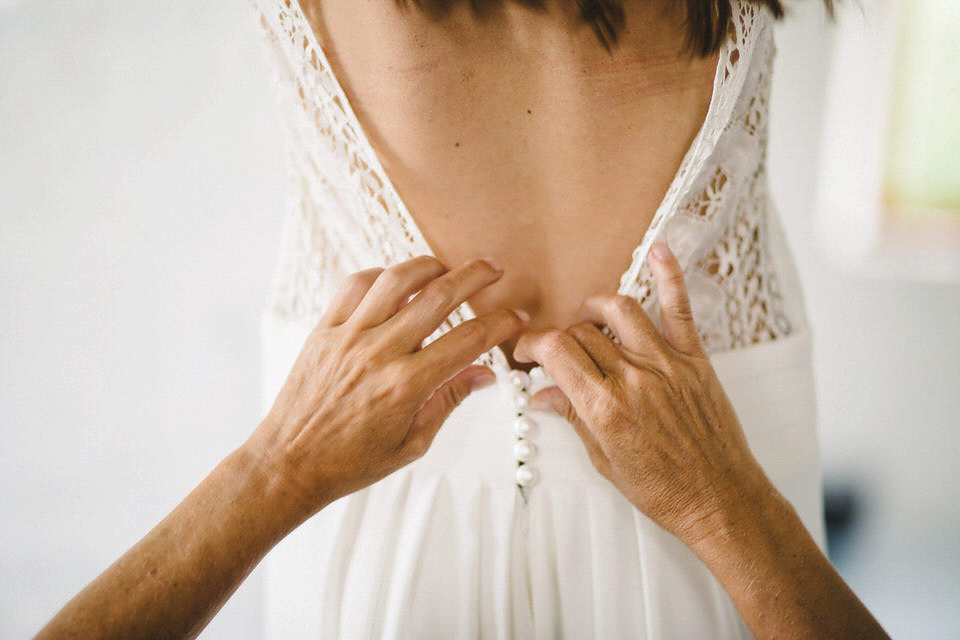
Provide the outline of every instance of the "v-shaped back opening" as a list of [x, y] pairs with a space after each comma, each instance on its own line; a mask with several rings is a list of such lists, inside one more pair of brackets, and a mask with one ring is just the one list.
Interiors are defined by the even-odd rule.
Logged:
[[[730, 98], [730, 93], [720, 90], [728, 83], [734, 84], [734, 99], [743, 80], [744, 61], [732, 25], [731, 33], [725, 40], [717, 57], [711, 97], [707, 112], [698, 130], [640, 242], [632, 251], [630, 265], [620, 276], [618, 294], [631, 296], [637, 288], [639, 276], [646, 262], [646, 254], [653, 242], [660, 238], [666, 223], [677, 210], [679, 201], [687, 193], [699, 169], [712, 152], [724, 127], [707, 125], [727, 122], [735, 100]], [[312, 51], [311, 65], [328, 75], [330, 82], [323, 85], [335, 94], [331, 98], [337, 102], [356, 134], [356, 139], [351, 141], [359, 146], [359, 153], [389, 198], [394, 201], [409, 242], [406, 253], [408, 259], [422, 254], [436, 257], [436, 253], [430, 245], [384, 167], [353, 107], [340, 80], [334, 72], [313, 26], [307, 18], [299, 0], [286, 0], [295, 21], [299, 21], [305, 39], [304, 48]], [[504, 373], [512, 368], [506, 355], [498, 344], [489, 351], [489, 361]], [[460, 305], [462, 323], [478, 316], [467, 300]], [[734, 0], [732, 4], [736, 16], [741, 2]]]

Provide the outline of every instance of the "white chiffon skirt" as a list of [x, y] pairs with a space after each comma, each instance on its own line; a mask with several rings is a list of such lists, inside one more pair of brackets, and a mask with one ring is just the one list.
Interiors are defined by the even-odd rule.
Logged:
[[[639, 512], [596, 472], [574, 430], [561, 416], [533, 411], [536, 482], [521, 493], [515, 481], [513, 384], [500, 372], [497, 384], [471, 394], [446, 422], [426, 456], [367, 489], [333, 503], [282, 542], [266, 559], [266, 629], [268, 638], [378, 639], [569, 638], [576, 640], [630, 638], [750, 638], [731, 601], [710, 572], [685, 546]], [[775, 485], [792, 503], [818, 543], [824, 545], [810, 334], [804, 329], [784, 339], [713, 355], [712, 361], [745, 430], [751, 449]], [[310, 329], [268, 314], [263, 316], [264, 357], [264, 407], [269, 409]], [[533, 392], [553, 382], [543, 379], [533, 381]]]

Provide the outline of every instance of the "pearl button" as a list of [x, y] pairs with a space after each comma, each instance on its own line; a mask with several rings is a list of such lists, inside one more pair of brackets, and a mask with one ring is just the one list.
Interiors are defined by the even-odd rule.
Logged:
[[532, 379], [537, 380], [541, 380], [545, 379], [545, 371], [540, 365], [531, 370], [530, 374], [529, 374]]
[[518, 388], [525, 388], [529, 386], [530, 381], [530, 377], [527, 372], [520, 370], [512, 370], [509, 375], [509, 378], [513, 385]]
[[514, 401], [515, 407], [519, 410], [524, 410], [528, 408], [530, 404], [530, 396], [527, 392], [519, 391], [514, 395]]
[[524, 465], [517, 468], [516, 475], [516, 481], [519, 486], [530, 486], [536, 482], [536, 474], [534, 470], [525, 465]]
[[525, 462], [533, 456], [535, 452], [535, 446], [525, 440], [519, 440], [514, 447], [514, 454], [516, 459], [520, 461]]
[[522, 416], [514, 419], [514, 431], [517, 436], [523, 438], [532, 434], [535, 427], [535, 423], [527, 417]]

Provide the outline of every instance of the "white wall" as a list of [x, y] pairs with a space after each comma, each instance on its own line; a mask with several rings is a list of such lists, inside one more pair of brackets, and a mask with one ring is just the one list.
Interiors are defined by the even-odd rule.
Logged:
[[[779, 54], [773, 87], [770, 165], [772, 186], [797, 260], [813, 326], [821, 439], [826, 477], [836, 480], [854, 480], [867, 490], [864, 521], [839, 567], [846, 578], [895, 638], [956, 638], [960, 623], [960, 489], [960, 329], [960, 283], [943, 284], [872, 277], [835, 268], [815, 239], [818, 163], [825, 86], [833, 32], [822, 29], [822, 13], [811, 0], [792, 3], [793, 17], [778, 29]], [[847, 2], [841, 18], [872, 23], [873, 2]]]
[[[265, 63], [251, 11], [244, 3], [79, 1], [23, 3], [0, 11], [0, 390], [0, 623], [0, 638], [28, 637], [70, 597], [148, 530], [257, 424], [259, 409], [258, 315], [266, 300], [283, 205], [283, 157]], [[259, 636], [259, 584], [254, 580], [209, 631], [209, 637], [254, 638]]]
[[[76, 0], [56, 3], [0, 1], [0, 514], [0, 637], [28, 637], [66, 600], [155, 524], [258, 421], [258, 316], [268, 294], [283, 202], [283, 155], [262, 53], [249, 7], [242, 4]], [[774, 187], [805, 285], [815, 333], [824, 459], [831, 475], [860, 478], [873, 492], [859, 544], [841, 568], [888, 628], [906, 637], [949, 637], [960, 624], [960, 547], [951, 540], [960, 529], [959, 466], [960, 370], [960, 286], [869, 279], [837, 270], [820, 256], [813, 229], [818, 139], [830, 39], [811, 0], [805, 0], [780, 31], [780, 54], [774, 89], [771, 167]], [[256, 574], [206, 631], [209, 638], [257, 638], [260, 634], [259, 583]]]

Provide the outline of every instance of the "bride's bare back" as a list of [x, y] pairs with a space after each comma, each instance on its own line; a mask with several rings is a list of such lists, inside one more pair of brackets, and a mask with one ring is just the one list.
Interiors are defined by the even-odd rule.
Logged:
[[303, 0], [302, 6], [387, 173], [438, 258], [450, 267], [470, 258], [493, 256], [505, 266], [504, 278], [468, 301], [478, 314], [502, 307], [523, 308], [532, 315], [531, 327], [570, 325], [583, 298], [598, 292], [613, 292], [708, 111], [717, 58], [693, 59], [683, 51], [683, 17], [669, 16], [653, 2], [625, 3], [627, 23], [611, 56], [600, 44], [590, 28], [579, 21], [574, 2], [548, 3], [544, 12], [505, 2], [479, 20], [464, 2], [438, 21], [414, 8], [400, 9], [393, 0]]

